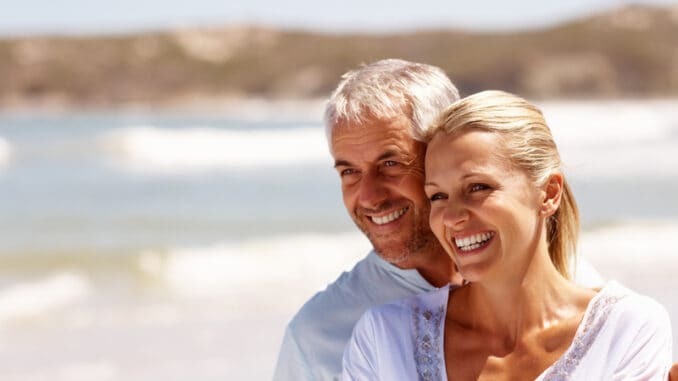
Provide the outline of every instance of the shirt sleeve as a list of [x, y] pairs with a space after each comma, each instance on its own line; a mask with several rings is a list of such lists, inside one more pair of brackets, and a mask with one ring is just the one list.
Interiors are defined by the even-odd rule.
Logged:
[[644, 380], [666, 381], [671, 363], [672, 349], [672, 336], [670, 319], [665, 309], [658, 303], [648, 298], [647, 303], [639, 303], [634, 307], [635, 317], [627, 326], [629, 330], [636, 332], [615, 370], [613, 380]]
[[273, 378], [273, 381], [309, 381], [313, 380], [307, 361], [298, 344], [290, 327], [288, 326], [285, 332]]
[[358, 322], [355, 327], [352, 335], [344, 351], [342, 366], [342, 381], [367, 380], [378, 380], [376, 362], [376, 349], [374, 343], [374, 323], [371, 311], [367, 311]]

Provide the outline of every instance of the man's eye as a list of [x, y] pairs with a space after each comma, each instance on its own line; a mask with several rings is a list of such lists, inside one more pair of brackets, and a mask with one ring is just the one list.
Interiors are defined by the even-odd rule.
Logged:
[[480, 191], [484, 190], [489, 189], [489, 186], [485, 184], [475, 183], [477, 184], [471, 184], [469, 188], [469, 191], [472, 192]]
[[447, 199], [447, 195], [443, 194], [445, 193], [437, 192], [439, 193], [435, 193], [429, 197], [430, 201], [434, 201]]
[[383, 164], [384, 166], [389, 167], [395, 166], [399, 163], [397, 161], [391, 160], [386, 160], [388, 161], [384, 161]]
[[351, 168], [347, 168], [340, 171], [340, 176], [345, 176], [350, 175], [355, 173], [357, 172], [353, 169]]

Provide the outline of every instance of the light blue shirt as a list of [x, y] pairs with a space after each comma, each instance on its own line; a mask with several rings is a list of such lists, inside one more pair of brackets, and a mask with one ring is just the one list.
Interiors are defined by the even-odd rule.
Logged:
[[318, 293], [305, 304], [288, 325], [284, 337], [273, 380], [278, 381], [317, 380], [339, 380], [342, 366], [341, 362], [344, 349], [359, 318], [371, 307], [436, 289], [423, 278], [416, 269], [403, 270], [385, 261], [372, 250], [367, 257], [358, 262], [351, 271], [342, 273], [339, 278], [323, 291]]

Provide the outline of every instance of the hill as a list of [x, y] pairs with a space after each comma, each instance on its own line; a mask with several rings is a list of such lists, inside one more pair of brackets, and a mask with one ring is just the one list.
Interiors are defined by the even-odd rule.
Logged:
[[253, 26], [232, 26], [219, 29], [189, 29], [136, 35], [84, 37], [33, 37], [0, 40], [0, 107], [37, 106], [117, 107], [130, 104], [153, 105], [173, 105], [204, 100], [240, 99], [246, 97], [274, 99], [307, 99], [327, 96], [344, 72], [360, 64], [388, 57], [397, 57], [441, 66], [465, 94], [488, 88], [502, 89], [537, 98], [570, 97], [678, 97], [678, 6], [668, 7], [631, 6], [545, 29], [506, 33], [478, 33], [450, 30], [434, 30], [399, 34], [375, 35], [320, 34], [307, 31], [278, 30]]

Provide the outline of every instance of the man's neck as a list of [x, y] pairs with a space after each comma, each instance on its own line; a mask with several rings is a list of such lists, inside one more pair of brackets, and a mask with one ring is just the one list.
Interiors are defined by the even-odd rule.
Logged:
[[451, 283], [454, 284], [462, 284], [463, 280], [450, 257], [441, 246], [436, 244], [432, 247], [424, 249], [417, 255], [415, 260], [403, 266], [397, 267], [404, 268], [416, 269], [423, 278], [429, 283], [435, 287], [441, 287]]

